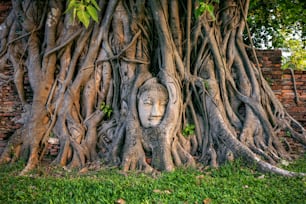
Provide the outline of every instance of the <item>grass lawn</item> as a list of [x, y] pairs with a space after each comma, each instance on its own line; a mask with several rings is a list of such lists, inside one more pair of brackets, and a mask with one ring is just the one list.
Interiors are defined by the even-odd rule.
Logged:
[[[173, 172], [165, 173], [155, 176], [135, 172], [123, 173], [116, 169], [102, 169], [98, 171], [86, 171], [82, 173], [74, 171], [70, 172], [61, 168], [42, 166], [27, 176], [17, 176], [20, 171], [23, 167], [24, 163], [20, 162], [12, 165], [0, 166], [0, 203], [107, 203], [206, 203], [245, 203], [249, 204], [254, 203], [278, 203], [282, 204], [287, 203], [293, 204], [306, 203], [306, 177], [289, 178], [268, 174], [263, 174], [252, 169], [244, 167], [241, 162], [237, 161], [233, 163], [225, 165], [217, 169], [207, 169], [203, 171], [192, 169], [179, 169]], [[306, 172], [306, 155], [285, 168], [301, 172]]]

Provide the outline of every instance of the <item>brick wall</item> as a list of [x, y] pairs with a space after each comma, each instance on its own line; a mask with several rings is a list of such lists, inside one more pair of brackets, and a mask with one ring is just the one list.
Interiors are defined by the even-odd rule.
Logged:
[[[22, 107], [15, 87], [13, 82], [13, 78], [14, 70], [12, 66], [8, 65], [9, 66], [0, 66], [0, 74], [6, 76], [11, 77], [6, 81], [0, 79], [0, 155], [6, 145], [8, 137], [17, 129], [20, 128], [21, 125], [14, 122], [14, 119], [19, 119], [22, 112]], [[11, 6], [11, 0], [5, 0], [0, 2], [0, 25], [9, 13]], [[31, 94], [30, 88], [28, 83], [26, 83], [26, 94], [29, 99], [31, 98], [30, 94]]]
[[[18, 101], [18, 96], [12, 92], [12, 83], [7, 84], [3, 84], [2, 80], [1, 82], [0, 80], [0, 153], [1, 155], [3, 149], [6, 145], [6, 140], [9, 135], [18, 127], [11, 119], [18, 114], [19, 114], [20, 110], [20, 106], [17, 108], [14, 104], [10, 104], [10, 103], [14, 103], [14, 101]], [[2, 23], [8, 14], [9, 11], [11, 6], [10, 2], [1, 2], [0, 5], [0, 23]], [[4, 67], [0, 67], [0, 73], [3, 74], [7, 75], [11, 74], [10, 69], [5, 69]]]
[[[257, 55], [260, 67], [265, 78], [267, 80], [275, 94], [284, 106], [288, 112], [306, 128], [306, 71], [299, 71], [281, 70], [281, 57], [282, 55], [281, 50], [257, 50]], [[296, 90], [295, 92], [294, 85], [295, 80]], [[295, 100], [297, 95], [298, 101]]]
[[[290, 70], [287, 70], [283, 72], [282, 79], [282, 93], [280, 97], [280, 99], [284, 106], [291, 115], [297, 120], [301, 122], [304, 127], [306, 127], [306, 71], [294, 71], [293, 75]], [[295, 79], [296, 89], [296, 91], [292, 91], [294, 90], [294, 86], [293, 79]], [[298, 98], [297, 102], [296, 100], [296, 94]]]
[[[12, 66], [2, 66], [0, 69], [0, 73], [11, 78], [6, 81], [0, 80], [0, 155], [3, 149], [6, 145], [8, 137], [17, 129], [21, 127], [21, 124], [14, 122], [19, 119], [23, 110], [21, 102], [18, 96], [17, 90], [14, 84], [13, 80], [14, 70]], [[25, 76], [24, 80], [25, 96], [28, 103], [31, 103], [32, 97], [32, 93], [27, 76]]]
[[[14, 130], [20, 127], [20, 124], [16, 124], [13, 120], [14, 118], [19, 116], [22, 111], [21, 103], [18, 97], [17, 90], [16, 92], [15, 87], [12, 81], [7, 83], [0, 81], [0, 135], [0, 154], [2, 151], [3, 147], [5, 147], [7, 138], [14, 132]], [[1, 74], [5, 74], [7, 76], [13, 76], [13, 71], [11, 67], [4, 67], [6, 68], [0, 67]]]

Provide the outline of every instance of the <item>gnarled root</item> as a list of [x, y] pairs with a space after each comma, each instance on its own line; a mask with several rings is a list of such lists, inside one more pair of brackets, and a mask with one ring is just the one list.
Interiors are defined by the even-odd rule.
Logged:
[[6, 147], [1, 155], [0, 160], [0, 164], [5, 164], [11, 162], [13, 162], [19, 158], [20, 156], [21, 145], [23, 144], [23, 140], [22, 136], [23, 128], [20, 128], [19, 130], [18, 128], [10, 138]]

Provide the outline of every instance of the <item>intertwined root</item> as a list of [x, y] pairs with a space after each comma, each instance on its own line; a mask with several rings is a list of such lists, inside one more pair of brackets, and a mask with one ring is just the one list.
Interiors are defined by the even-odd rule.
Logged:
[[[288, 176], [301, 175], [282, 170], [274, 166], [283, 159], [291, 159], [276, 133], [286, 129], [290, 131], [292, 136], [302, 144], [306, 145], [306, 130], [288, 115], [258, 70], [249, 59], [242, 40], [242, 33], [245, 25], [243, 12], [248, 8], [247, 2], [226, 1], [216, 5], [216, 22], [206, 13], [196, 19], [191, 16], [195, 5], [182, 3], [178, 1], [133, 1], [100, 1], [99, 23], [90, 23], [88, 30], [78, 24], [69, 24], [70, 14], [66, 10], [62, 1], [53, 0], [47, 1], [14, 1], [12, 11], [1, 30], [0, 61], [12, 63], [15, 71], [14, 79], [19, 97], [27, 112], [22, 121], [25, 125], [15, 132], [0, 159], [0, 164], [16, 160], [24, 152], [28, 152], [28, 163], [22, 174], [26, 173], [35, 167], [44, 155], [44, 149], [51, 134], [60, 140], [60, 151], [54, 162], [67, 167], [84, 167], [89, 163], [101, 158], [126, 170], [133, 170], [137, 169], [150, 172], [157, 170], [172, 170], [179, 165], [194, 166], [197, 161], [215, 167], [242, 156], [250, 165], [255, 165], [261, 170]], [[137, 95], [141, 85], [154, 76], [167, 90], [169, 101], [161, 123], [154, 129], [146, 130], [139, 120]], [[23, 81], [24, 73], [27, 73], [33, 92], [31, 108], [28, 108], [24, 94]], [[183, 133], [186, 127], [190, 128], [188, 134]]]

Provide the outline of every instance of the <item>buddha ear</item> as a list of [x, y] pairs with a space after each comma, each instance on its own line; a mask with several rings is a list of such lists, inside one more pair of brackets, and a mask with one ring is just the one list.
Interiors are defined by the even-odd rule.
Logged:
[[169, 82], [167, 84], [167, 88], [169, 95], [169, 102], [172, 101], [170, 102], [175, 104], [177, 100], [177, 96], [176, 92], [177, 94], [175, 83]]
[[169, 96], [169, 101], [171, 104], [175, 104], [179, 99], [178, 98], [178, 91], [176, 90], [180, 90], [178, 82], [169, 74], [164, 70], [161, 70], [158, 75], [159, 78], [161, 82], [164, 86], [166, 86]]

